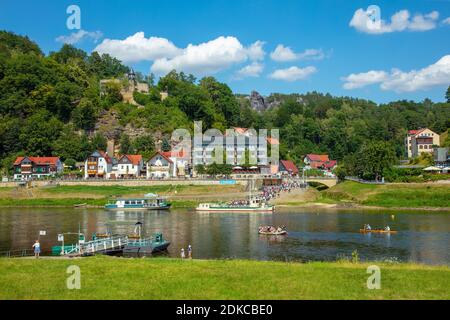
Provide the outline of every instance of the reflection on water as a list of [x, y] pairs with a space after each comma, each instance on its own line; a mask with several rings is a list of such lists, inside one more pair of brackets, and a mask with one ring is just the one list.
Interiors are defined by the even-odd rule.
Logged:
[[[325, 211], [313, 211], [309, 209], [294, 209], [273, 214], [223, 213], [198, 213], [188, 210], [116, 212], [112, 211], [85, 209], [32, 209], [4, 208], [0, 211], [0, 250], [30, 248], [41, 230], [46, 230], [48, 235], [40, 237], [43, 250], [48, 252], [52, 246], [57, 244], [57, 234], [64, 232], [77, 232], [79, 227], [89, 239], [94, 232], [106, 232], [109, 225], [113, 233], [128, 233], [132, 231], [134, 222], [142, 221], [144, 233], [149, 235], [155, 232], [163, 232], [164, 237], [171, 241], [168, 254], [173, 257], [179, 256], [180, 250], [192, 244], [194, 258], [243, 258], [265, 260], [295, 260], [299, 261], [322, 260], [333, 260], [341, 256], [349, 256], [356, 248], [362, 260], [386, 260], [412, 261], [433, 264], [450, 264], [450, 215], [439, 213], [402, 213], [397, 215], [358, 211], [341, 212]], [[289, 233], [287, 237], [279, 236], [262, 236], [257, 233], [258, 225], [285, 225]], [[368, 223], [373, 227], [381, 227], [389, 225], [400, 233], [391, 235], [381, 234], [361, 234], [357, 231], [364, 223]], [[66, 244], [72, 240], [66, 237]]]

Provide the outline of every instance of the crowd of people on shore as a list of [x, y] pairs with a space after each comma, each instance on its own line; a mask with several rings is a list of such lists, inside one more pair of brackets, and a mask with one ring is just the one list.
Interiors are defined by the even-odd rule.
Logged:
[[262, 191], [261, 196], [265, 201], [269, 201], [270, 200], [275, 199], [280, 196], [281, 196], [281, 193], [286, 192], [290, 193], [292, 190], [305, 187], [305, 185], [299, 182], [295, 181], [293, 182], [287, 182], [283, 183], [280, 185], [268, 186], [264, 186]]

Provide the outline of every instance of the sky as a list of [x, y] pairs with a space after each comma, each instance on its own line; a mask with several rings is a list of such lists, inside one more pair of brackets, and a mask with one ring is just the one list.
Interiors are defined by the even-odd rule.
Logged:
[[[444, 101], [445, 92], [450, 83], [450, 0], [366, 1], [328, 0], [301, 1], [287, 0], [201, 0], [141, 1], [100, 0], [70, 1], [60, 0], [20, 1], [0, 0], [0, 29], [26, 35], [37, 43], [45, 53], [58, 50], [65, 42], [89, 52], [96, 51], [117, 57], [125, 64], [144, 74], [152, 72], [159, 77], [174, 69], [194, 74], [198, 78], [211, 75], [228, 84], [235, 93], [249, 94], [253, 89], [264, 95], [272, 93], [303, 93], [315, 91], [341, 96], [349, 96], [367, 99], [380, 103], [403, 99], [419, 101], [429, 98], [437, 102]], [[73, 4], [79, 8], [79, 16], [73, 9]]]

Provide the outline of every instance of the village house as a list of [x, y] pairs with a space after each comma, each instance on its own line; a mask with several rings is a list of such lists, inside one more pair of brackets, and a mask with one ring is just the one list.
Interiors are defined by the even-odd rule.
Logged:
[[53, 177], [57, 174], [61, 174], [63, 172], [64, 168], [63, 164], [59, 158], [59, 157], [26, 157], [17, 157], [13, 165], [14, 167], [14, 180], [23, 180], [38, 179], [48, 177]]
[[94, 151], [86, 160], [84, 166], [84, 179], [93, 178], [102, 178], [109, 179], [112, 172], [112, 168], [113, 160], [106, 152], [100, 151]]
[[409, 130], [407, 135], [405, 141], [406, 154], [408, 158], [412, 158], [416, 157], [425, 152], [429, 153], [433, 153], [434, 146], [440, 146], [440, 136], [436, 133], [427, 128], [423, 128], [421, 129], [413, 130]]
[[158, 151], [148, 160], [147, 165], [146, 175], [147, 179], [162, 178], [167, 178], [176, 176], [175, 167], [174, 163], [167, 155], [160, 151]]
[[144, 164], [143, 160], [142, 155], [122, 155], [119, 159], [117, 163], [117, 168], [115, 172], [113, 169], [113, 176], [119, 178], [136, 178], [141, 176], [141, 172], [143, 168]]
[[307, 154], [304, 159], [305, 166], [305, 170], [316, 169], [321, 170], [325, 172], [331, 172], [337, 165], [337, 161], [335, 160], [330, 160], [328, 155], [326, 154], [321, 155], [319, 154]]
[[290, 160], [280, 160], [279, 169], [279, 173], [282, 175], [293, 176], [297, 176], [299, 172], [299, 171], [296, 165]]

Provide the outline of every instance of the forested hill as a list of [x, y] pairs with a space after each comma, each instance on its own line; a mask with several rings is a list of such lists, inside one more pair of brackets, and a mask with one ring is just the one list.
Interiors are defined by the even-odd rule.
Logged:
[[[235, 95], [228, 86], [211, 77], [201, 79], [173, 71], [154, 84], [154, 77], [137, 74], [138, 81], [149, 83], [149, 94], [135, 93], [133, 98], [140, 106], [124, 103], [120, 92], [121, 86], [127, 86], [124, 75], [130, 70], [116, 59], [108, 55], [90, 54], [66, 44], [59, 51], [44, 55], [39, 46], [27, 38], [0, 30], [0, 158], [2, 170], [10, 170], [12, 162], [17, 155], [57, 155], [68, 163], [84, 160], [87, 154], [93, 150], [106, 148], [106, 138], [116, 140], [121, 146], [121, 152], [138, 152], [148, 156], [155, 148], [155, 141], [168, 147], [167, 138], [172, 130], [179, 127], [192, 128], [192, 120], [203, 120], [204, 128], [211, 127], [222, 129], [231, 127], [280, 128], [282, 157], [299, 161], [304, 154], [312, 152], [326, 152], [338, 160], [355, 153], [371, 141], [384, 142], [400, 156], [403, 152], [403, 140], [408, 129], [427, 127], [439, 133], [447, 131], [450, 126], [450, 103], [437, 103], [427, 100], [420, 103], [401, 101], [380, 105], [365, 100], [314, 93], [286, 95], [273, 95], [267, 98], [275, 104], [263, 112], [252, 109], [248, 97]], [[109, 83], [101, 91], [100, 80], [114, 78], [121, 80]], [[160, 91], [168, 92], [168, 99], [161, 100]], [[450, 101], [450, 91], [446, 96]]]

